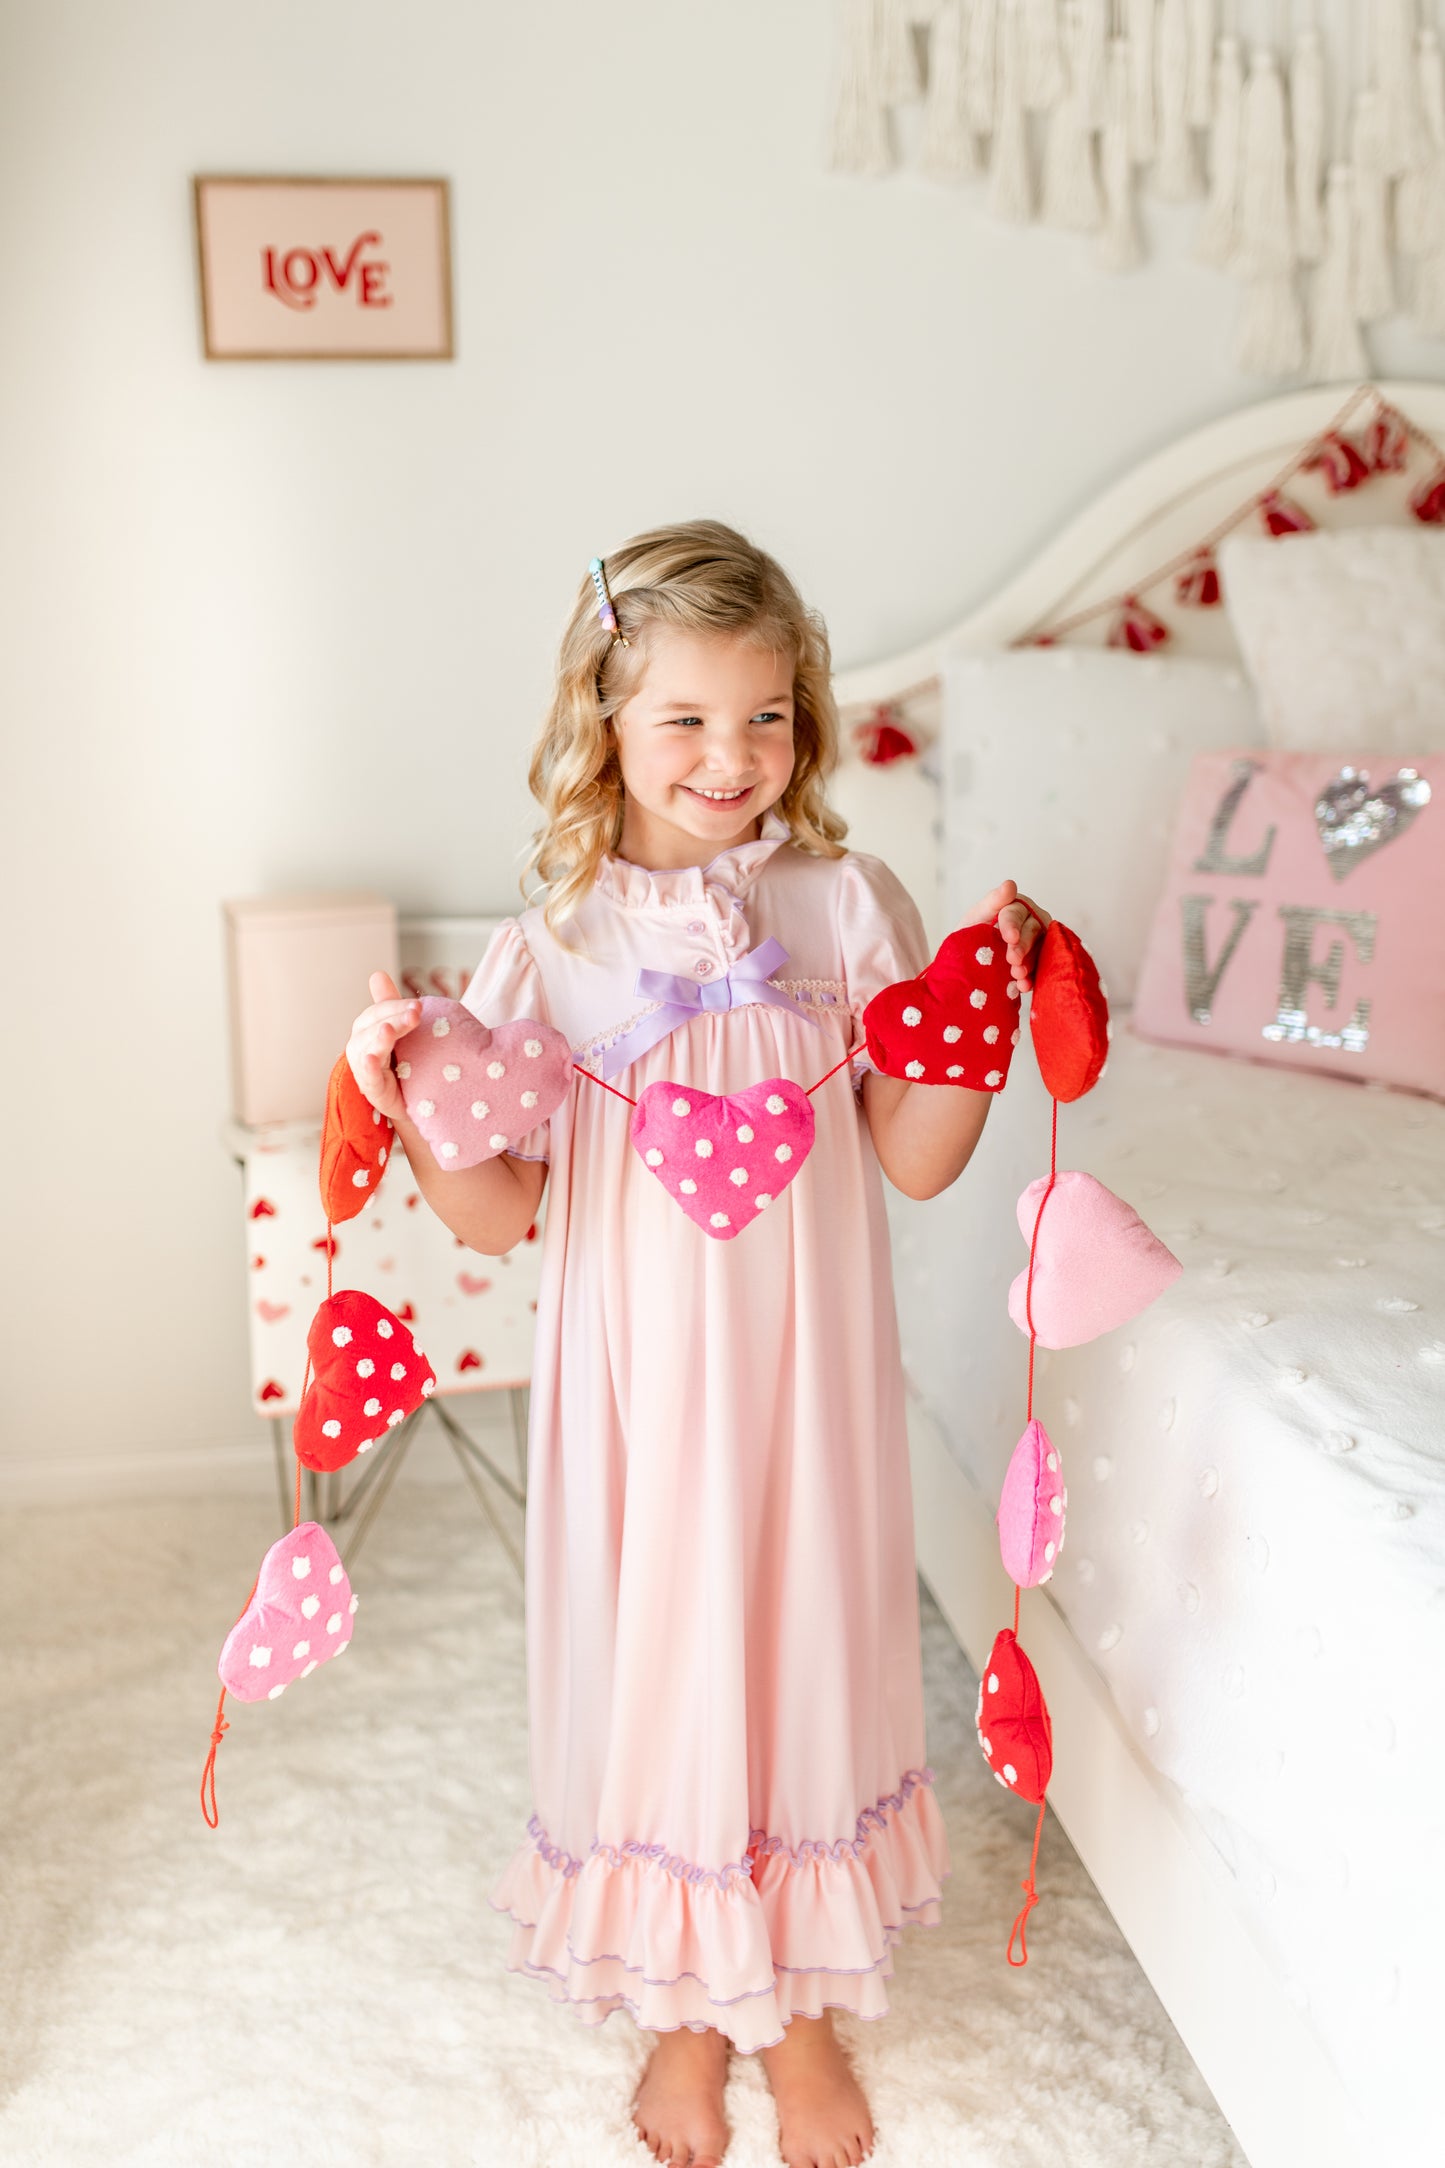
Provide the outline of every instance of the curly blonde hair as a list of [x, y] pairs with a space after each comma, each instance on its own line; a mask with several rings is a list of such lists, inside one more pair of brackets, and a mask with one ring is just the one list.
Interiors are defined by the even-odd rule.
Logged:
[[661, 527], [636, 536], [606, 557], [605, 572], [624, 646], [599, 621], [593, 580], [584, 574], [560, 646], [553, 699], [532, 753], [528, 782], [544, 813], [522, 875], [523, 893], [533, 871], [549, 888], [543, 916], [554, 933], [591, 890], [601, 858], [618, 847], [623, 823], [624, 793], [611, 718], [636, 690], [645, 669], [649, 628], [656, 623], [704, 633], [730, 632], [793, 660], [795, 767], [776, 807], [799, 846], [819, 856], [841, 856], [847, 823], [826, 804], [825, 783], [838, 758], [839, 730], [827, 630], [774, 559], [724, 523], [702, 520]]

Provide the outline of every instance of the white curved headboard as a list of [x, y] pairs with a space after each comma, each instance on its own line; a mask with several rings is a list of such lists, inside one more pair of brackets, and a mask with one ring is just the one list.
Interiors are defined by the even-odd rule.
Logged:
[[[1192, 432], [1136, 466], [1069, 523], [1036, 557], [983, 604], [924, 644], [837, 676], [835, 686], [843, 721], [844, 756], [830, 783], [830, 797], [849, 824], [849, 844], [888, 859], [910, 882], [931, 933], [941, 938], [941, 805], [933, 745], [941, 724], [941, 672], [946, 654], [1021, 645], [1046, 628], [1130, 590], [1169, 626], [1171, 638], [1161, 654], [1239, 659], [1225, 609], [1178, 606], [1171, 577], [1151, 588], [1149, 576], [1187, 554], [1271, 486], [1298, 455], [1335, 424], [1354, 434], [1386, 403], [1437, 445], [1445, 442], [1445, 382], [1384, 381], [1314, 388], [1268, 399]], [[1408, 497], [1436, 463], [1432, 443], [1413, 441], [1407, 473], [1374, 475], [1366, 487], [1332, 497], [1320, 473], [1291, 474], [1284, 491], [1321, 527], [1409, 523]], [[859, 756], [851, 733], [885, 702], [924, 747], [924, 758], [870, 767]], [[1067, 645], [1101, 645], [1114, 613], [1106, 610], [1066, 633]]]

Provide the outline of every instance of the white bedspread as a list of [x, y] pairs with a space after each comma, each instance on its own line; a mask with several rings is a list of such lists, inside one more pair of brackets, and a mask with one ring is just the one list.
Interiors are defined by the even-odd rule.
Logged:
[[[1059, 1109], [1059, 1167], [1083, 1167], [1131, 1203], [1184, 1263], [1182, 1278], [1141, 1317], [1082, 1348], [1036, 1353], [1035, 1408], [1062, 1454], [1069, 1491], [1065, 1545], [1052, 1581], [1024, 1596], [1019, 1631], [1027, 1649], [1031, 1605], [1052, 1601], [1097, 1667], [1138, 1747], [1172, 1782], [1235, 1876], [1240, 1909], [1396, 2160], [1439, 2158], [1436, 2059], [1445, 1967], [1445, 1106], [1416, 1096], [1143, 1042], [1116, 1015], [1108, 1071], [1085, 1101]], [[1025, 1181], [1048, 1170], [1050, 1107], [1025, 1041], [972, 1162], [952, 1191], [924, 1206], [891, 1196], [904, 1354], [911, 1381], [992, 1509], [1026, 1413], [1028, 1343], [1006, 1317], [1006, 1286], [1028, 1257], [1013, 1210]]]

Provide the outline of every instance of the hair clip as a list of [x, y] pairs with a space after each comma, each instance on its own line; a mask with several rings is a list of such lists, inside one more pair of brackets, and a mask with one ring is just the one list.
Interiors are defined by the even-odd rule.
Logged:
[[631, 646], [626, 636], [621, 634], [613, 604], [607, 587], [602, 558], [593, 558], [588, 567], [598, 598], [598, 615], [601, 622], [624, 647]]

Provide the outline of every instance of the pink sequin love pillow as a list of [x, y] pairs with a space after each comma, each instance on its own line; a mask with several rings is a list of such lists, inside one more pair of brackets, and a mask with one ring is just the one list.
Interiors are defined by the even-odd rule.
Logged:
[[995, 1519], [999, 1532], [1001, 1560], [1011, 1579], [1021, 1588], [1039, 1585], [1051, 1579], [1056, 1558], [1063, 1546], [1067, 1491], [1063, 1482], [1059, 1456], [1040, 1420], [1030, 1419], [1010, 1458]]
[[1019, 1196], [1016, 1214], [1026, 1242], [1034, 1243], [1031, 1291], [1027, 1264], [1011, 1284], [1008, 1298], [1009, 1316], [1028, 1335], [1031, 1315], [1034, 1337], [1048, 1349], [1080, 1345], [1138, 1315], [1178, 1277], [1183, 1266], [1126, 1203], [1085, 1172], [1066, 1170], [1052, 1178], [1038, 1177]]
[[648, 1168], [694, 1223], [715, 1239], [730, 1240], [753, 1222], [795, 1177], [813, 1144], [815, 1124], [811, 1101], [801, 1086], [774, 1076], [735, 1094], [721, 1097], [663, 1080], [648, 1086], [638, 1099], [630, 1124], [631, 1141]]
[[419, 1024], [396, 1042], [392, 1059], [407, 1111], [443, 1169], [462, 1170], [495, 1156], [551, 1116], [571, 1086], [571, 1051], [561, 1032], [528, 1018], [489, 1029], [456, 1000], [422, 996]]
[[266, 1551], [250, 1603], [224, 1643], [217, 1671], [224, 1686], [234, 1698], [247, 1702], [279, 1698], [288, 1685], [348, 1647], [357, 1600], [331, 1539], [317, 1523], [303, 1521]]

